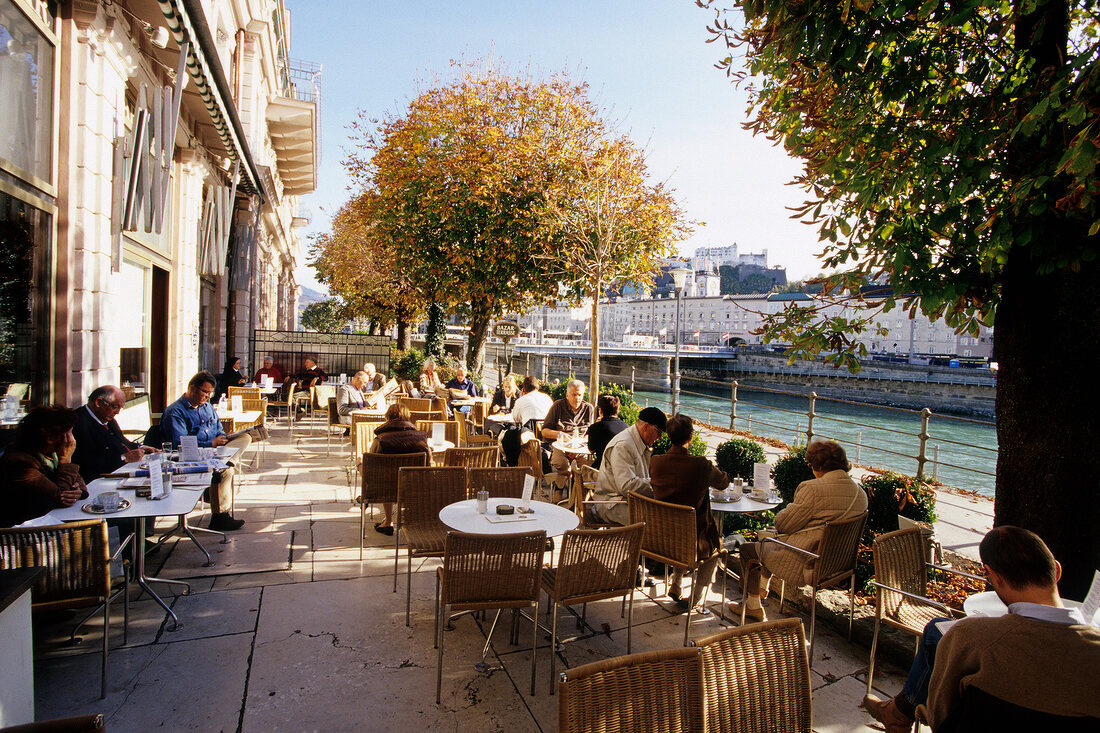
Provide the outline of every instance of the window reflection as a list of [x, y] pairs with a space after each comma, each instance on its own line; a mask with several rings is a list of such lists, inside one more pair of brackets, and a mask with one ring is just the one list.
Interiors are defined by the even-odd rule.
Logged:
[[46, 397], [46, 375], [48, 367], [46, 328], [48, 312], [48, 277], [50, 216], [45, 213], [4, 193], [0, 193], [0, 382], [30, 383], [31, 387], [31, 400], [40, 401]]
[[0, 106], [0, 157], [43, 180], [50, 180], [51, 156], [53, 58], [53, 46], [10, 0], [0, 0], [0, 88], [3, 92], [3, 102]]

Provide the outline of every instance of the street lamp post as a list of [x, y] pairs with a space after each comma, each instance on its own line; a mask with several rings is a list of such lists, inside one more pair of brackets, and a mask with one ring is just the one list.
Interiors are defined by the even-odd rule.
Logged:
[[680, 379], [680, 352], [681, 334], [680, 321], [682, 292], [685, 285], [687, 276], [690, 272], [687, 268], [679, 267], [670, 270], [676, 292], [675, 339], [675, 349], [672, 400], [672, 415], [679, 415]]

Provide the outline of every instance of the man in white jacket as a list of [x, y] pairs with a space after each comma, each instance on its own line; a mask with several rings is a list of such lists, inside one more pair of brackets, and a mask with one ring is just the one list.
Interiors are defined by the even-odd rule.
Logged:
[[620, 525], [629, 524], [629, 517], [626, 496], [632, 490], [646, 496], [652, 496], [649, 467], [652, 453], [651, 448], [664, 430], [667, 418], [659, 408], [647, 407], [641, 411], [635, 424], [613, 437], [605, 449], [594, 494], [595, 500], [600, 503], [593, 504], [590, 511], [598, 521]]

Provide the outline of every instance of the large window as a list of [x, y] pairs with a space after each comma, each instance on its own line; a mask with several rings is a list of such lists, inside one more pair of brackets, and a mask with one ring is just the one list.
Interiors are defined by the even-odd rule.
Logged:
[[31, 387], [30, 399], [40, 403], [46, 398], [49, 367], [48, 352], [49, 281], [50, 215], [0, 191], [0, 382], [30, 383]]
[[0, 88], [3, 98], [0, 108], [0, 160], [43, 181], [51, 180], [53, 109], [54, 46], [38, 26], [28, 18], [12, 0], [0, 0]]

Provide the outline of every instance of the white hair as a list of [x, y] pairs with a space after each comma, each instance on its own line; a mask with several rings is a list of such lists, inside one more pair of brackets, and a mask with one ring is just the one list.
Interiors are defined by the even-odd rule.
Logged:
[[574, 379], [567, 383], [567, 390], [575, 388], [583, 395], [585, 389], [585, 385], [582, 381], [578, 379]]

